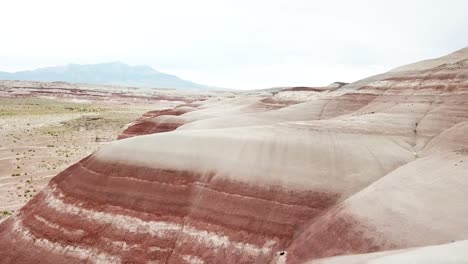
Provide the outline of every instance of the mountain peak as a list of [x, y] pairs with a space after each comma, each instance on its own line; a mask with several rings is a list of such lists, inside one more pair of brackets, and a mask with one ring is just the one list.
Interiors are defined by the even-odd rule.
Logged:
[[0, 72], [0, 79], [42, 81], [61, 81], [73, 83], [79, 83], [102, 84], [139, 87], [158, 88], [206, 89], [211, 87], [199, 84], [190, 81], [184, 80], [176, 76], [160, 72], [147, 65], [129, 65], [120, 61], [113, 61], [104, 63], [92, 64], [78, 64], [72, 63], [62, 66], [49, 67], [28, 71], [23, 71], [12, 73]]

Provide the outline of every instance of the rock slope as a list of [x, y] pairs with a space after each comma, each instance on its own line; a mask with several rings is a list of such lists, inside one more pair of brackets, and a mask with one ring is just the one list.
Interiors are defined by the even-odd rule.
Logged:
[[[319, 91], [315, 89], [282, 91], [271, 96], [260, 93], [209, 99], [197, 105], [183, 105], [177, 108], [147, 114], [123, 133], [120, 140], [108, 145], [59, 174], [19, 212], [0, 225], [0, 263], [350, 263], [427, 263], [428, 258], [437, 263], [466, 261], [468, 249], [468, 207], [466, 203], [468, 160], [468, 58], [465, 50], [434, 61], [427, 67], [408, 67], [333, 89]], [[296, 97], [306, 97], [307, 101], [289, 100]]]

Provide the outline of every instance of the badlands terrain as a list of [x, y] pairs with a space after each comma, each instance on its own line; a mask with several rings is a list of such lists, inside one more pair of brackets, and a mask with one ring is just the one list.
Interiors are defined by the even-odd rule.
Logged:
[[[0, 263], [334, 263], [468, 263], [468, 257], [468, 177], [468, 47], [441, 58], [408, 65], [349, 84], [335, 84], [328, 87], [294, 87], [270, 91], [189, 93], [171, 90], [150, 90], [111, 88], [88, 87], [82, 91], [62, 83], [39, 84], [32, 88], [19, 85], [15, 82], [4, 84], [2, 95], [12, 106], [6, 106], [5, 128], [2, 123], [2, 188], [14, 194], [1, 196], [2, 205], [15, 210], [0, 226]], [[33, 175], [34, 190], [25, 194], [26, 181]], [[100, 136], [109, 142], [104, 145], [90, 142]], [[69, 139], [57, 139], [55, 130], [62, 131]], [[128, 126], [123, 123], [146, 111]], [[23, 110], [41, 108], [42, 115]], [[50, 103], [51, 97], [62, 102], [57, 105]], [[55, 163], [72, 165], [64, 170]], [[39, 166], [45, 156], [45, 169]], [[24, 207], [16, 208], [30, 198]]]
[[0, 81], [0, 222], [20, 208], [48, 183], [51, 178], [67, 167], [95, 151], [101, 146], [116, 139], [127, 125], [148, 111], [158, 109], [164, 109], [178, 105], [185, 102], [204, 98], [209, 95], [195, 95], [172, 90], [163, 90], [128, 88], [92, 85], [74, 85], [62, 82], [46, 83], [23, 81]]

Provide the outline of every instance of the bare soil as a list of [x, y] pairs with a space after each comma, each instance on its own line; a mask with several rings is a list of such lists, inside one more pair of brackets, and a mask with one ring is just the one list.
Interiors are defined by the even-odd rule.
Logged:
[[128, 103], [95, 101], [78, 102], [65, 98], [48, 99], [33, 97], [0, 97], [0, 222], [20, 208], [45, 186], [51, 178], [61, 171], [97, 150], [103, 145], [116, 139], [125, 127], [146, 112], [151, 110], [168, 108], [178, 104], [178, 102], [166, 101]]

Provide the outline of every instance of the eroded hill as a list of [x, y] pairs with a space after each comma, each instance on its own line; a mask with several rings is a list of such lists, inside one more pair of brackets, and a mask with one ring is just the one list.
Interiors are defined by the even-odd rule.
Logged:
[[468, 48], [439, 60], [408, 67], [333, 89], [288, 90], [271, 95], [252, 93], [213, 98], [195, 103], [187, 103], [162, 111], [153, 111], [140, 118], [121, 135], [122, 139], [109, 144], [60, 173], [19, 212], [0, 225], [0, 260], [5, 263], [349, 263], [426, 263], [428, 257], [434, 263], [443, 263], [450, 258], [462, 262], [468, 260], [468, 229], [466, 200], [468, 160]]

